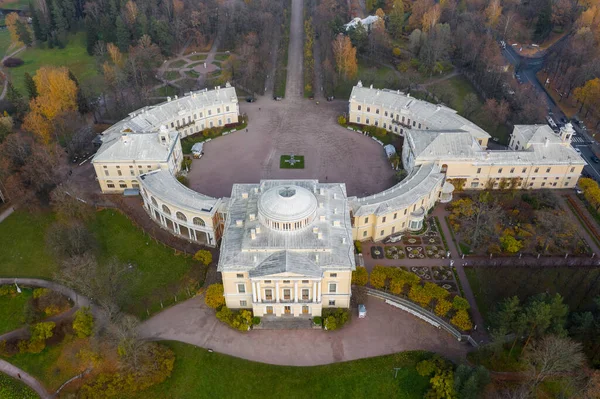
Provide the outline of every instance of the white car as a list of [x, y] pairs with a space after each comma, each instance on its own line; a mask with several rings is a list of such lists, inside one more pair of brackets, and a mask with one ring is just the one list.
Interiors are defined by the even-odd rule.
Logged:
[[581, 154], [581, 150], [578, 148], [574, 147], [574, 149], [580, 156]]

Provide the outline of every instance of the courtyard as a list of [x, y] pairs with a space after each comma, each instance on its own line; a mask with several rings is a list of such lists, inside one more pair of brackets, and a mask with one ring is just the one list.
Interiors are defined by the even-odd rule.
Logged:
[[[188, 177], [190, 189], [215, 197], [230, 196], [233, 183], [255, 183], [263, 179], [317, 179], [322, 182], [345, 183], [348, 196], [364, 196], [379, 192], [390, 187], [396, 183], [395, 173], [386, 157], [383, 147], [368, 137], [341, 127], [336, 122], [336, 117], [347, 110], [347, 102], [342, 100], [317, 104], [313, 101], [278, 101], [262, 98], [254, 103], [240, 103], [240, 113], [248, 115], [248, 128], [210, 141], [205, 144], [203, 158], [194, 161]], [[304, 155], [304, 169], [280, 169], [281, 156], [291, 154]]]

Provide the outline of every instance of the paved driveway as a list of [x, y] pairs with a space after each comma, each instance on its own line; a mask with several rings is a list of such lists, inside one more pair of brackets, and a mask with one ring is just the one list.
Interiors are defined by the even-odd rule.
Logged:
[[217, 320], [213, 311], [205, 306], [202, 298], [196, 297], [160, 313], [142, 324], [140, 328], [142, 336], [153, 339], [170, 340], [177, 340], [245, 359], [277, 365], [312, 366], [389, 354], [409, 350], [426, 350], [439, 353], [455, 361], [463, 359], [470, 348], [467, 344], [459, 342], [446, 333], [416, 318], [377, 299], [369, 297], [367, 303], [368, 315], [366, 319], [353, 318], [350, 324], [341, 330], [332, 332], [317, 330], [296, 330], [292, 331], [270, 330], [253, 330], [247, 333], [236, 332]]

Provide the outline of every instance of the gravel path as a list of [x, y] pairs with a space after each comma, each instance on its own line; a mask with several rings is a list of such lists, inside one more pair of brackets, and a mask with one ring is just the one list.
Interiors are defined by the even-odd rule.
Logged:
[[290, 29], [290, 38], [288, 56], [286, 91], [285, 96], [286, 100], [297, 100], [303, 98], [303, 41], [304, 35], [303, 12], [303, 0], [292, 0], [292, 9]]

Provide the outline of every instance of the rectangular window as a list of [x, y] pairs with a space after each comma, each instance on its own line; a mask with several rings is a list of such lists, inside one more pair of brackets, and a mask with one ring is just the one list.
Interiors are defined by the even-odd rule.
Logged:
[[512, 168], [511, 167], [510, 173], [514, 173], [514, 170], [516, 169]]
[[404, 210], [404, 215], [408, 214], [407, 213], [407, 209]]
[[109, 174], [108, 170], [103, 171], [105, 172], [105, 176], [109, 176]]
[[386, 216], [382, 217], [382, 223], [385, 223], [386, 221], [386, 217], [384, 217]]
[[573, 173], [575, 169], [573, 166], [570, 170], [571, 173]]
[[238, 278], [242, 278], [245, 276], [241, 273], [237, 273], [236, 276]]
[[114, 188], [115, 187], [113, 183], [108, 183], [107, 186], [109, 188]]
[[289, 289], [284, 289], [283, 292], [284, 293], [283, 296], [284, 300], [290, 300], [291, 298], [291, 290]]
[[332, 293], [336, 293], [337, 291], [337, 284], [335, 283], [329, 283], [329, 291], [327, 292]]
[[265, 279], [264, 284], [271, 284], [271, 280], [266, 280]]
[[391, 232], [392, 234], [395, 233], [395, 226], [393, 226]]
[[135, 172], [132, 168], [130, 171], [130, 175], [133, 176], [135, 176]]
[[541, 186], [544, 187], [546, 183], [544, 182], [542, 182]]
[[191, 123], [191, 116], [188, 116], [188, 123]]
[[246, 307], [247, 305], [247, 301], [245, 300], [241, 300], [240, 303], [240, 307]]
[[122, 171], [121, 170], [117, 170], [118, 176], [122, 176]]
[[358, 124], [359, 122], [360, 124], [360, 116], [357, 116], [356, 120]]
[[522, 171], [522, 173], [526, 173], [527, 168], [523, 168]]
[[552, 168], [547, 168], [546, 173], [550, 173], [551, 169]]
[[394, 213], [393, 218], [395, 221], [397, 218], [397, 213]]
[[217, 113], [221, 113], [221, 112], [220, 108], [217, 108]]
[[502, 170], [504, 169], [500, 168], [498, 169], [498, 173], [502, 173]]
[[364, 220], [364, 223], [368, 223], [368, 218], [367, 216]]
[[535, 168], [534, 173], [538, 173], [539, 172], [539, 168]]
[[194, 120], [197, 119], [197, 114], [194, 114]]
[[366, 237], [367, 235], [367, 231], [363, 231], [363, 237]]
[[384, 230], [381, 230], [380, 232], [380, 236], [383, 236], [384, 234]]
[[477, 174], [480, 174], [481, 172], [481, 168], [478, 168], [477, 170]]
[[421, 129], [421, 123], [419, 123], [418, 126], [419, 129]]
[[241, 283], [243, 284], [237, 284], [238, 292], [238, 293], [242, 294], [246, 293], [245, 286], [245, 284]]
[[213, 113], [212, 112], [211, 110], [208, 110], [208, 114], [209, 116]]
[[127, 184], [123, 182], [124, 183], [121, 183], [119, 184], [120, 188], [127, 188]]
[[283, 280], [283, 284], [289, 284], [290, 282], [290, 280]]
[[270, 301], [273, 299], [272, 291], [271, 289], [267, 289], [263, 292], [265, 292], [265, 300]]
[[229, 106], [226, 106], [226, 111], [229, 112], [230, 108]]
[[302, 280], [302, 284], [309, 284], [309, 280]]
[[329, 306], [335, 306], [335, 300], [329, 300]]
[[337, 273], [330, 273], [330, 277], [333, 278], [337, 278]]
[[302, 289], [302, 300], [307, 301], [305, 300], [309, 300], [309, 289]]

